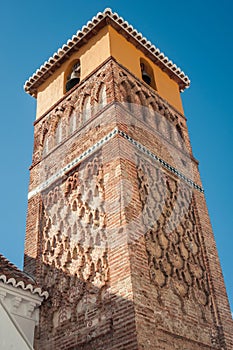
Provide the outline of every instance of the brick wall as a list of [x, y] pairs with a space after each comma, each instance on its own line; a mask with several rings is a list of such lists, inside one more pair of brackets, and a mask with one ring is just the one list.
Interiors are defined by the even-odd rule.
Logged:
[[[197, 161], [193, 157], [186, 124], [186, 119], [155, 92], [110, 58], [86, 80], [72, 90], [35, 123], [35, 136], [33, 162], [31, 168], [25, 254], [25, 270], [33, 275], [51, 296], [42, 306], [35, 341], [36, 349], [183, 349], [232, 349], [232, 321], [214, 240], [202, 191]], [[85, 98], [91, 100], [91, 110], [85, 110]], [[59, 142], [57, 138], [58, 127], [62, 129]], [[105, 86], [106, 100], [101, 96]]]

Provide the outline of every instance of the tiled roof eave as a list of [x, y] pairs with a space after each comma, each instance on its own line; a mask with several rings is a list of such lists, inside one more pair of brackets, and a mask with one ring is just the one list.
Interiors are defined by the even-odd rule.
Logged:
[[[24, 87], [25, 91], [35, 97], [36, 97], [37, 93], [37, 88], [53, 73], [74, 53], [78, 51], [89, 39], [97, 33], [105, 26], [106, 22], [106, 17], [101, 22], [97, 23], [93, 29], [86, 33], [77, 41], [73, 39], [73, 45], [71, 46], [64, 52], [60, 49], [47, 61], [25, 82]], [[81, 35], [77, 34], [83, 31], [78, 31], [76, 36], [72, 38], [80, 36]], [[70, 40], [68, 40], [67, 45]]]
[[48, 292], [46, 291], [42, 291], [42, 289], [37, 284], [32, 277], [25, 272], [21, 270], [17, 267], [1, 254], [0, 255], [0, 280], [3, 284], [10, 285], [16, 288], [20, 288], [26, 291], [28, 290], [33, 294], [37, 294], [41, 297], [46, 298], [48, 297]]
[[81, 31], [79, 31], [60, 49], [31, 76], [26, 82], [24, 86], [26, 92], [36, 97], [37, 87], [49, 77], [61, 64], [84, 44], [89, 38], [97, 33], [105, 24], [110, 24], [130, 41], [135, 45], [137, 45], [149, 58], [157, 64], [173, 79], [178, 83], [181, 91], [182, 91], [190, 85], [190, 80], [182, 71], [157, 48], [140, 33], [121, 17], [117, 13], [113, 13], [111, 9], [106, 9], [103, 13], [99, 13], [90, 21], [82, 27]]
[[33, 294], [37, 294], [41, 297], [45, 298], [46, 300], [48, 297], [48, 292], [46, 291], [42, 291], [42, 289], [40, 287], [34, 286], [31, 284], [27, 284], [23, 281], [16, 281], [16, 279], [12, 277], [8, 278], [7, 277], [7, 276], [3, 274], [1, 275], [0, 276], [0, 282], [1, 280], [4, 284], [11, 285], [16, 288], [21, 288], [26, 291], [28, 290], [29, 291]]

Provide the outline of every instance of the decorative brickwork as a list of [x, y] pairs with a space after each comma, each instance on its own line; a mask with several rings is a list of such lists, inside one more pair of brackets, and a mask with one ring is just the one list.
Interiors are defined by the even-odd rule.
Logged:
[[[41, 316], [41, 324], [45, 327], [48, 338], [57, 336], [66, 329], [70, 333], [74, 332], [76, 337], [82, 342], [86, 340], [86, 330], [90, 329], [96, 336], [111, 330], [111, 310], [109, 306], [109, 268], [107, 242], [105, 231], [105, 222], [106, 214], [104, 208], [103, 170], [100, 156], [96, 154], [93, 158], [88, 160], [84, 168], [75, 170], [60, 186], [58, 185], [43, 195], [44, 212], [42, 244], [43, 278], [51, 296], [51, 302], [49, 310], [45, 309]], [[79, 326], [77, 333], [76, 326], [77, 321]], [[40, 337], [44, 338], [42, 329]], [[90, 339], [93, 336], [88, 332]]]
[[[138, 157], [138, 170], [139, 192], [143, 208], [142, 220], [145, 227], [145, 245], [149, 270], [149, 274], [154, 298], [152, 302], [155, 306], [155, 317], [158, 328], [184, 337], [188, 334], [188, 338], [213, 346], [210, 335], [218, 330], [215, 324], [211, 299], [208, 272], [205, 262], [205, 253], [203, 245], [203, 238], [199, 228], [195, 202], [192, 192], [186, 184], [167, 175], [157, 167], [152, 166], [149, 162]], [[174, 300], [176, 305], [176, 314], [172, 315], [172, 311]], [[179, 313], [184, 321], [176, 321]], [[203, 330], [203, 323], [207, 327], [207, 331]], [[192, 315], [192, 323], [187, 317]], [[194, 321], [197, 326], [193, 331]]]
[[86, 80], [72, 90], [35, 123], [35, 141], [30, 183], [25, 258], [25, 268], [50, 295], [42, 306], [34, 347], [41, 350], [64, 349], [107, 349], [210, 350], [230, 350], [232, 346], [232, 322], [212, 232], [210, 226], [197, 164], [192, 154], [185, 118], [148, 86], [136, 78], [113, 59], [109, 59]]

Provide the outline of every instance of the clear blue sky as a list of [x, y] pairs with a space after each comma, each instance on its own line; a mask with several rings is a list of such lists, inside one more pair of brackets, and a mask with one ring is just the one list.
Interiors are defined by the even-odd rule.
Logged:
[[0, 181], [2, 190], [0, 205], [1, 230], [0, 235], [0, 252], [17, 265], [22, 268], [27, 202], [27, 190], [29, 178], [28, 168], [31, 162], [33, 139], [33, 121], [35, 117], [35, 100], [23, 92], [23, 84], [32, 73], [88, 21], [98, 12], [110, 7], [136, 28], [180, 67], [191, 78], [191, 87], [182, 94], [194, 155], [200, 162], [200, 170], [212, 224], [217, 244], [232, 310], [233, 310], [233, 276], [232, 272], [233, 262], [233, 217], [232, 208], [233, 188], [232, 184], [233, 116], [233, 96], [232, 92], [233, 72], [232, 68], [233, 56], [233, 0], [218, 1], [214, 0], [178, 1], [115, 1], [67, 1], [52, 2], [43, 0], [37, 1], [1, 1], [0, 10], [0, 74], [1, 78], [0, 93], [1, 136], [0, 140], [1, 164]]

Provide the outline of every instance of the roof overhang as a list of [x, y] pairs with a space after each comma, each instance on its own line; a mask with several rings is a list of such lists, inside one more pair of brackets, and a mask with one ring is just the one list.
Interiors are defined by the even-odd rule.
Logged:
[[115, 29], [129, 41], [138, 48], [150, 59], [156, 64], [174, 80], [176, 81], [179, 86], [180, 91], [182, 91], [190, 85], [190, 80], [180, 68], [170, 60], [157, 48], [131, 25], [116, 13], [113, 13], [111, 9], [107, 8], [104, 12], [99, 13], [83, 26], [81, 30], [79, 31], [51, 57], [26, 81], [24, 87], [25, 91], [35, 97], [37, 94], [38, 87], [50, 76], [75, 52], [76, 52], [105, 26], [110, 25]]

